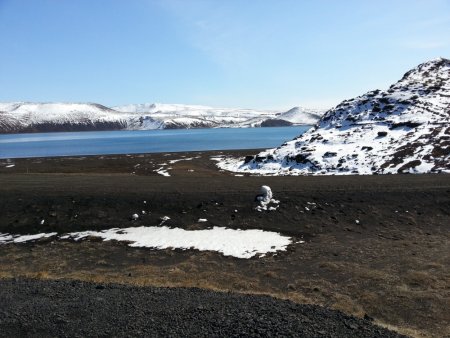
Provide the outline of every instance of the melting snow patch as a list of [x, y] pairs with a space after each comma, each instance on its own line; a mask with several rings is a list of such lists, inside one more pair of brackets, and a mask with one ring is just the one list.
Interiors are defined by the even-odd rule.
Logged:
[[121, 229], [116, 228], [102, 231], [88, 231], [71, 233], [60, 238], [69, 239], [79, 240], [88, 237], [99, 237], [106, 241], [113, 240], [130, 242], [129, 246], [134, 247], [146, 247], [158, 249], [165, 249], [169, 248], [178, 249], [194, 249], [202, 251], [214, 251], [219, 252], [226, 256], [232, 256], [247, 259], [258, 255], [260, 256], [269, 253], [286, 250], [287, 246], [292, 243], [292, 239], [278, 233], [259, 230], [237, 230], [220, 227], [215, 227], [211, 229], [190, 231], [179, 228], [169, 228], [165, 226], [161, 227], [133, 227]]
[[[256, 256], [262, 257], [269, 253], [274, 253], [280, 251], [285, 251], [288, 245], [294, 243], [292, 238], [284, 236], [279, 233], [254, 229], [250, 230], [230, 229], [222, 227], [215, 227], [211, 229], [201, 230], [186, 230], [179, 228], [170, 228], [166, 226], [158, 227], [142, 227], [116, 228], [99, 231], [88, 231], [68, 233], [58, 237], [58, 239], [69, 239], [77, 241], [91, 237], [101, 238], [105, 241], [113, 240], [126, 242], [132, 247], [146, 247], [156, 249], [165, 249], [169, 248], [186, 250], [191, 249], [202, 251], [213, 251], [221, 253], [226, 256], [231, 256], [239, 258], [246, 259]], [[22, 243], [36, 240], [42, 238], [48, 238], [58, 235], [54, 232], [52, 233], [43, 233], [31, 235], [22, 235], [0, 234], [0, 244], [5, 244]], [[297, 241], [296, 244], [304, 241]]]
[[198, 222], [206, 222], [209, 221], [205, 218], [200, 218], [199, 217]]
[[57, 235], [57, 234], [58, 233], [55, 232], [51, 233], [42, 233], [31, 235], [18, 235], [0, 234], [0, 244], [18, 243], [22, 243], [30, 241], [33, 241], [38, 239], [51, 237]]
[[169, 163], [172, 164], [173, 164], [180, 161], [188, 161], [202, 157], [200, 156], [196, 156], [194, 157], [185, 158], [170, 160]]
[[162, 167], [156, 170], [153, 170], [158, 174], [159, 174], [163, 176], [169, 177], [170, 176], [169, 172], [165, 169], [163, 168], [165, 167]]
[[6, 165], [5, 168], [10, 168], [15, 167], [15, 164], [8, 164], [10, 165]]

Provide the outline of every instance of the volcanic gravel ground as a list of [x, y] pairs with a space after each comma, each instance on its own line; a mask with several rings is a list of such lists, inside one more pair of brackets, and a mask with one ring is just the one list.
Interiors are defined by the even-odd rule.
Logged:
[[4, 337], [31, 336], [166, 336], [188, 336], [192, 337], [213, 336], [235, 337], [239, 336], [262, 337], [400, 337], [400, 335], [374, 325], [370, 321], [348, 316], [338, 311], [333, 311], [317, 306], [301, 305], [268, 297], [214, 292], [190, 288], [158, 288], [148, 287], [142, 288], [114, 285], [104, 285], [71, 281], [13, 280], [1, 280], [0, 285], [0, 300], [2, 307], [0, 314], [0, 335]]
[[[164, 225], [191, 230], [204, 229], [219, 226], [237, 229], [260, 229], [277, 232], [305, 242], [289, 245], [287, 250], [260, 258], [242, 259], [227, 257], [215, 252], [200, 252], [196, 250], [154, 250], [147, 248], [132, 248], [123, 243], [103, 242], [91, 238], [83, 241], [44, 239], [29, 243], [0, 245], [0, 279], [23, 278], [43, 278], [47, 280], [78, 280], [102, 284], [115, 283], [133, 286], [182, 287], [200, 287], [205, 289], [269, 295], [303, 304], [316, 304], [362, 318], [366, 315], [378, 323], [401, 333], [417, 337], [450, 337], [449, 297], [450, 265], [450, 175], [389, 175], [306, 177], [236, 177], [231, 173], [219, 171], [210, 157], [221, 155], [247, 155], [252, 151], [226, 152], [211, 152], [98, 156], [61, 158], [15, 159], [0, 161], [0, 233], [31, 234], [42, 232], [66, 232], [140, 226], [159, 226], [164, 215], [171, 217]], [[269, 185], [280, 204], [276, 211], [257, 212], [254, 198], [262, 185]], [[126, 308], [134, 303], [117, 301], [117, 313], [110, 311], [104, 315], [127, 318]], [[69, 306], [83, 314], [84, 307], [75, 301]], [[156, 172], [163, 166], [172, 177], [164, 177]], [[51, 320], [37, 311], [32, 314], [44, 322]], [[167, 325], [178, 327], [178, 322], [167, 315]], [[89, 293], [79, 291], [79, 299], [89, 299]], [[79, 317], [74, 315], [66, 320], [79, 322]], [[53, 334], [50, 329], [35, 335]], [[201, 304], [206, 310], [210, 308], [206, 300]], [[135, 213], [140, 215], [136, 221], [130, 217]], [[315, 324], [320, 326], [322, 319], [319, 315]], [[29, 305], [24, 294], [22, 304]], [[292, 324], [280, 324], [283, 329]], [[334, 333], [331, 327], [324, 332]], [[246, 313], [237, 308], [236, 313]], [[218, 309], [211, 316], [220, 314]], [[197, 222], [201, 218], [209, 221]]]

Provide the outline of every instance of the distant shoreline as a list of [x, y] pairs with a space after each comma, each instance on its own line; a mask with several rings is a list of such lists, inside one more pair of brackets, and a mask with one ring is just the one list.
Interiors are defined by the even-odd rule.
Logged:
[[8, 131], [9, 130], [0, 129], [0, 135], [14, 135], [21, 134], [25, 135], [29, 134], [33, 135], [35, 134], [62, 133], [66, 133], [103, 132], [123, 131], [127, 132], [133, 132], [165, 131], [184, 130], [196, 130], [219, 129], [247, 129], [274, 128], [297, 127], [312, 127], [314, 124], [302, 123], [295, 123], [297, 124], [281, 125], [269, 125], [249, 127], [229, 126], [205, 127], [176, 128], [166, 128], [144, 129], [129, 129], [120, 127], [116, 128], [107, 129], [99, 128], [92, 128], [84, 125], [79, 128], [81, 129], [76, 129], [77, 126], [74, 125], [75, 129], [71, 130], [70, 128], [62, 130], [49, 128], [49, 130], [43, 130], [32, 128], [26, 129], [26, 131], [18, 131], [14, 130]]

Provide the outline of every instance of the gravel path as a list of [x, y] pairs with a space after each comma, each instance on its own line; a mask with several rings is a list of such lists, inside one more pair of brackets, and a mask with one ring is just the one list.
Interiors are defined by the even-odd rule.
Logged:
[[342, 313], [315, 306], [301, 305], [264, 296], [254, 296], [214, 292], [197, 289], [175, 288], [134, 287], [115, 285], [103, 285], [73, 281], [18, 280], [0, 280], [0, 337], [34, 336], [32, 337], [59, 336], [83, 337], [90, 336], [119, 336], [210, 337], [214, 336], [231, 337], [241, 336], [260, 337], [399, 337], [399, 335], [374, 325], [370, 321], [348, 316]]

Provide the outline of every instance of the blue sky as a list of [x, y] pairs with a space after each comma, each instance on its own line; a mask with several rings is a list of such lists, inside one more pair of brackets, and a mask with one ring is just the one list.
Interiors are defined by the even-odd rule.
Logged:
[[331, 0], [107, 0], [0, 0], [0, 101], [31, 101], [96, 102], [108, 105], [150, 102], [198, 104], [217, 106], [282, 109], [297, 105], [326, 108], [372, 89], [386, 88], [401, 77], [407, 70], [424, 61], [441, 56], [450, 58], [450, 0], [379, 0], [375, 1]]

